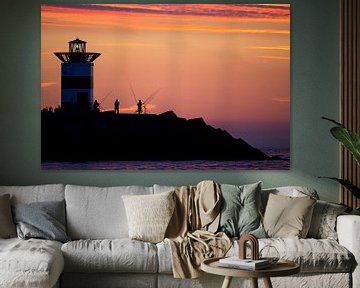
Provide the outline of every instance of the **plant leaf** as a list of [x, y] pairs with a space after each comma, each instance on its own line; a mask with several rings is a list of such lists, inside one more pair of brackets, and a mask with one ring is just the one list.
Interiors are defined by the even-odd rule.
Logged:
[[336, 181], [339, 183], [352, 193], [356, 198], [360, 198], [360, 188], [354, 185], [351, 181], [334, 177], [318, 177], [320, 178], [324, 178]]
[[330, 130], [333, 136], [343, 144], [353, 155], [355, 159], [358, 163], [360, 166], [360, 136], [355, 133], [351, 131], [350, 131], [344, 127], [342, 127], [336, 126], [338, 127], [334, 127]]
[[346, 127], [344, 125], [332, 119], [326, 117], [322, 117], [322, 119], [324, 119], [333, 123], [340, 127]]
[[360, 165], [360, 136], [354, 132], [349, 130], [342, 124], [332, 119], [326, 117], [322, 117], [322, 119], [324, 119], [333, 123], [337, 125], [338, 126], [334, 127], [330, 130], [332, 135], [339, 141], [351, 152], [355, 159], [358, 164]]

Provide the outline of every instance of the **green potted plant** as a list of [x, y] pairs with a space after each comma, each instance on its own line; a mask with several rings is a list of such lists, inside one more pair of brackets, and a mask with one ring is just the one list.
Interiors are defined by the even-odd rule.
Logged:
[[[337, 125], [329, 130], [335, 139], [336, 138], [339, 142], [343, 144], [346, 149], [350, 151], [359, 166], [360, 164], [360, 136], [354, 132], [349, 130], [342, 124], [332, 119], [325, 117], [321, 118], [336, 124]], [[353, 184], [350, 180], [333, 177], [318, 177], [321, 178], [325, 178], [333, 180], [338, 182], [353, 194], [356, 198], [360, 198], [360, 187]], [[360, 215], [360, 207], [352, 209], [351, 214]]]

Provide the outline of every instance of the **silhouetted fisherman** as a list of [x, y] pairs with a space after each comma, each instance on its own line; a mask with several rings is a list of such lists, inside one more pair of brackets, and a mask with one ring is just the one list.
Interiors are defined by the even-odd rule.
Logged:
[[141, 114], [143, 111], [142, 107], [143, 105], [142, 101], [140, 99], [137, 104], [137, 108], [138, 107], [136, 112], [139, 114]]
[[120, 112], [120, 103], [118, 99], [117, 98], [114, 104], [114, 109], [116, 114], [119, 114]]
[[96, 112], [100, 112], [99, 106], [101, 105], [96, 101], [98, 100], [95, 100], [93, 104], [93, 110]]

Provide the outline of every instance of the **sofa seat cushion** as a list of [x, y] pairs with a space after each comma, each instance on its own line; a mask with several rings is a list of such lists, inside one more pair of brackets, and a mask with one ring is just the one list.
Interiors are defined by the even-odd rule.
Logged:
[[24, 240], [16, 238], [12, 238], [10, 239], [0, 239], [0, 287], [35, 287], [39, 288], [44, 287], [48, 288], [54, 286], [63, 270], [64, 264], [64, 260], [61, 251], [61, 243], [54, 241], [36, 239]]
[[63, 245], [61, 249], [63, 253], [65, 262], [65, 272], [121, 272], [144, 273], [156, 273], [158, 267], [156, 246], [150, 243], [133, 240], [126, 238], [120, 239], [88, 240], [80, 240], [68, 242]]
[[[281, 259], [285, 259], [293, 261], [300, 265], [302, 273], [318, 273], [337, 272], [335, 273], [344, 272], [350, 272], [355, 262], [352, 254], [343, 246], [334, 240], [326, 239], [317, 239], [309, 238], [305, 239], [293, 238], [269, 238], [265, 239], [259, 239], [259, 247], [260, 251], [265, 245], [274, 246], [278, 252]], [[228, 253], [229, 256], [237, 255], [238, 247], [236, 242]]]
[[[344, 247], [334, 240], [326, 239], [318, 239], [278, 238], [269, 238], [265, 239], [259, 239], [259, 248], [260, 250], [266, 245], [274, 246], [278, 251], [280, 255], [280, 258], [294, 261], [300, 265], [302, 273], [321, 273], [334, 272], [338, 273], [343, 272], [350, 272], [355, 262], [352, 254]], [[172, 273], [171, 258], [171, 249], [166, 241], [157, 244], [159, 264], [159, 273], [166, 274]], [[236, 240], [227, 254], [227, 256], [233, 256], [238, 255], [238, 243]]]
[[276, 238], [274, 239], [264, 239], [264, 245], [270, 245], [275, 247], [278, 251], [281, 258], [297, 262], [301, 267], [301, 272], [350, 272], [354, 263], [353, 255], [343, 246], [336, 241], [328, 239], [314, 239], [310, 238], [306, 239], [295, 239], [283, 238], [285, 239]]

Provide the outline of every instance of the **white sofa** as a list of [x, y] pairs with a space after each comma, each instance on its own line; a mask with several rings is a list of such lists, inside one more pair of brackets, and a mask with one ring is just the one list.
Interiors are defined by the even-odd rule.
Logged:
[[[134, 195], [153, 194], [168, 191], [174, 187], [155, 185], [151, 187], [136, 186], [110, 187], [95, 187], [58, 184], [54, 185], [24, 186], [0, 186], [0, 195], [10, 194], [12, 204], [46, 201], [59, 201], [65, 199], [66, 207], [67, 235], [73, 240], [64, 244], [54, 241], [36, 239], [22, 240], [16, 238], [0, 239], [0, 288], [21, 287], [72, 287], [76, 288], [107, 287], [162, 287], [166, 288], [177, 287], [221, 287], [222, 277], [207, 274], [197, 279], [176, 279], [172, 278], [171, 251], [166, 241], [154, 244], [129, 239], [127, 220], [122, 195]], [[301, 264], [301, 273], [290, 277], [272, 278], [273, 287], [337, 287], [360, 287], [360, 270], [356, 264], [360, 259], [360, 216], [342, 215], [337, 218], [338, 241], [323, 239], [260, 239], [260, 246], [270, 244], [276, 247], [282, 257], [296, 261]], [[232, 288], [240, 284], [251, 285], [248, 280], [234, 279]], [[227, 255], [237, 255], [237, 241], [229, 251]], [[278, 193], [286, 195], [290, 193], [291, 188], [278, 188]], [[259, 281], [261, 287], [263, 281]]]

